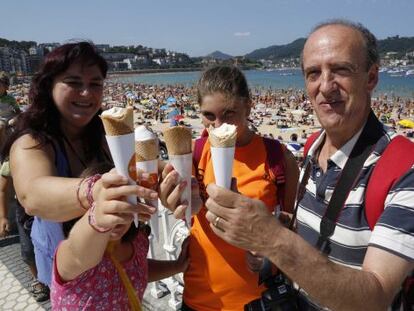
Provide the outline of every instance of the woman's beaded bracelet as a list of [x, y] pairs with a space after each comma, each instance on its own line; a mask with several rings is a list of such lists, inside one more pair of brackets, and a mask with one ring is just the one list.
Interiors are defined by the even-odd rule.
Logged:
[[110, 231], [113, 229], [109, 228], [100, 227], [96, 224], [95, 211], [96, 207], [96, 203], [94, 202], [93, 202], [88, 212], [88, 222], [91, 227], [96, 231], [100, 233], [105, 233]]
[[89, 209], [89, 205], [88, 207], [85, 207], [81, 200], [80, 195], [80, 191], [82, 183], [85, 181], [86, 177], [85, 177], [81, 179], [77, 187], [76, 192], [77, 199], [79, 204], [82, 208], [82, 209], [87, 210]]
[[87, 184], [87, 186], [85, 190], [85, 195], [89, 204], [90, 208], [91, 208], [94, 201], [93, 194], [93, 187], [95, 184], [102, 176], [101, 174], [96, 174], [94, 175], [89, 177], [85, 180]]

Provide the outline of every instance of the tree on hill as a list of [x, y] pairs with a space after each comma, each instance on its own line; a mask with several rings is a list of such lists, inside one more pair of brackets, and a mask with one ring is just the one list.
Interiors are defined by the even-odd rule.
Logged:
[[378, 45], [378, 47], [380, 54], [384, 54], [388, 52], [396, 52], [400, 55], [405, 55], [405, 53], [409, 52], [414, 51], [414, 37], [402, 37], [396, 36], [394, 37], [389, 37], [383, 40], [379, 40]]
[[2, 38], [0, 38], [0, 47], [8, 47], [12, 48], [21, 49], [28, 52], [29, 48], [33, 46], [35, 46], [38, 44], [34, 41], [20, 41], [10, 40], [12, 41]]

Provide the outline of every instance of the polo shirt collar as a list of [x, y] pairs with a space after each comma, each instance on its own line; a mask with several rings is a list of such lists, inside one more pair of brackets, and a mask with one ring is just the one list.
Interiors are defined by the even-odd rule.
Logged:
[[[338, 150], [328, 159], [336, 164], [339, 168], [343, 169], [352, 151], [366, 124], [366, 122], [357, 133], [349, 140]], [[324, 129], [323, 131], [316, 140], [309, 150], [309, 154], [313, 160], [319, 152], [322, 143], [325, 139], [326, 133]]]
[[344, 169], [346, 163], [357, 141], [360, 136], [365, 125], [354, 135], [354, 136], [330, 157], [330, 160], [336, 164], [339, 168]]

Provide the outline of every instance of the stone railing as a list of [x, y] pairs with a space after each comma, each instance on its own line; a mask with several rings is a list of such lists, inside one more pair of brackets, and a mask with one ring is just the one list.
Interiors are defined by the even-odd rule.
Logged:
[[[159, 201], [158, 217], [160, 224], [160, 230], [158, 240], [152, 234], [150, 237], [150, 243], [149, 258], [160, 259], [173, 260], [177, 259], [181, 251], [181, 244], [189, 234], [189, 230], [183, 220], [176, 220], [169, 210], [163, 207]], [[184, 285], [182, 274], [178, 274], [161, 281], [153, 282], [148, 285], [146, 296], [144, 299], [149, 300], [163, 300], [162, 306], [166, 304], [174, 310], [178, 310], [181, 308], [181, 304]], [[154, 301], [156, 302], [152, 303], [153, 307], [161, 302]], [[169, 298], [167, 302], [166, 299], [169, 292]]]

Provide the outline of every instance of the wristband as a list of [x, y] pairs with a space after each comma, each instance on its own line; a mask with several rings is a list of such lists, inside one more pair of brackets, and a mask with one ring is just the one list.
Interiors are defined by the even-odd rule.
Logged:
[[79, 205], [83, 208], [81, 209], [88, 210], [89, 208], [89, 206], [87, 207], [84, 206], [81, 200], [79, 195], [81, 186], [83, 182], [84, 182], [86, 178], [82, 178], [79, 183], [76, 190], [76, 194]]
[[96, 205], [94, 201], [88, 211], [88, 222], [91, 227], [96, 231], [100, 233], [104, 233], [108, 232], [112, 230], [112, 228], [106, 228], [97, 226], [96, 222], [95, 213]]
[[96, 174], [87, 178], [86, 177], [87, 186], [85, 190], [85, 195], [89, 204], [90, 209], [91, 208], [94, 202], [93, 193], [93, 187], [98, 180], [103, 176], [99, 174]]

